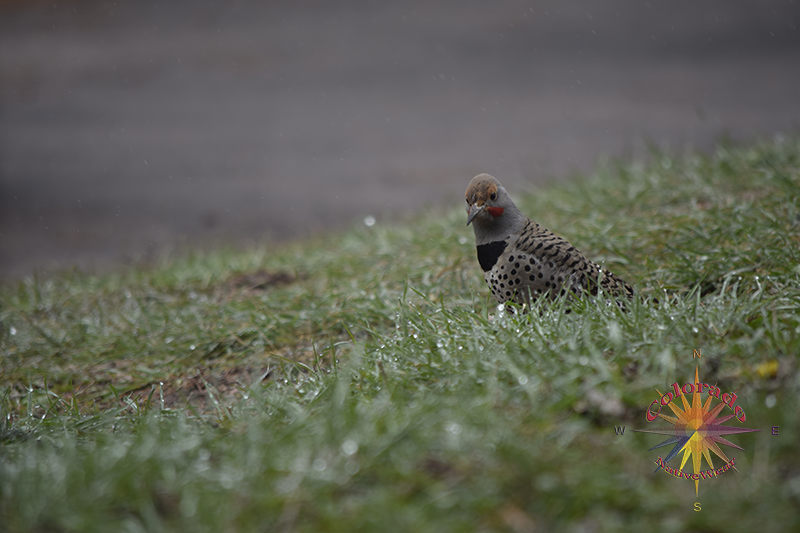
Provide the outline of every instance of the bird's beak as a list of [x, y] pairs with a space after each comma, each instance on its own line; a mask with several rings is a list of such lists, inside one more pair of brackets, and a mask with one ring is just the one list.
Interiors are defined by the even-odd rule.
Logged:
[[467, 226], [481, 213], [484, 211], [485, 205], [478, 206], [477, 204], [471, 204], [468, 210]]

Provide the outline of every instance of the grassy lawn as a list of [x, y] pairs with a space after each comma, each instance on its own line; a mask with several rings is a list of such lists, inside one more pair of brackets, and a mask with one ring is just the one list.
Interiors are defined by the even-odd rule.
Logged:
[[[640, 296], [625, 312], [601, 299], [580, 299], [566, 315], [563, 302], [520, 316], [499, 311], [482, 279], [462, 206], [404, 223], [376, 225], [289, 246], [176, 258], [157, 265], [98, 277], [72, 272], [0, 287], [0, 531], [432, 531], [645, 531], [784, 532], [800, 527], [800, 139], [785, 139], [750, 147], [720, 146], [712, 156], [653, 156], [651, 164], [605, 165], [595, 175], [519, 196], [518, 207], [636, 286]], [[649, 451], [666, 437], [630, 431], [669, 424], [645, 420], [647, 406], [674, 383], [693, 383], [696, 365], [702, 381], [736, 394], [747, 421], [727, 420], [726, 425], [765, 430], [725, 436], [743, 450], [720, 446], [738, 468], [698, 484], [653, 470], [671, 446]], [[680, 467], [681, 453], [669, 465]], [[716, 468], [725, 462], [711, 454]]]

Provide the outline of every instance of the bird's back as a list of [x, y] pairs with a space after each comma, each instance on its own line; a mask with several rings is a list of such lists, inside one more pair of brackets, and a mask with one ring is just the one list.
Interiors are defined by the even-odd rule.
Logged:
[[489, 266], [489, 250], [485, 249], [482, 259], [480, 246], [478, 252], [485, 279], [496, 299], [501, 303], [512, 301], [522, 304], [535, 301], [542, 295], [547, 293], [552, 299], [568, 292], [577, 293], [585, 289], [596, 295], [598, 291], [598, 282], [603, 291], [617, 297], [624, 296], [630, 298], [634, 291], [625, 281], [586, 258], [570, 243], [528, 218], [521, 232], [495, 244], [491, 254], [496, 260]]

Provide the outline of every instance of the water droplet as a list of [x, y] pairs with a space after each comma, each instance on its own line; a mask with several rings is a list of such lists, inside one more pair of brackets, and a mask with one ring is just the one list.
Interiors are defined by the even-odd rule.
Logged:
[[463, 245], [464, 243], [465, 245], [468, 241], [467, 237], [461, 236], [458, 238], [458, 242]]
[[340, 448], [342, 454], [348, 457], [351, 456], [357, 452], [359, 447], [357, 442], [351, 439], [346, 439], [342, 444]]
[[375, 225], [376, 221], [374, 217], [370, 215], [371, 216], [366, 216], [364, 219], [364, 223], [367, 227], [371, 227]]
[[528, 382], [529, 381], [527, 376], [523, 375], [522, 375], [518, 377], [518, 383], [521, 385], [526, 385]]
[[458, 435], [462, 432], [462, 428], [460, 424], [450, 421], [452, 422], [448, 422], [445, 426], [445, 430], [454, 435]]
[[438, 348], [442, 348], [444, 345], [443, 341], [441, 340], [437, 340], [436, 345]]
[[11, 326], [9, 329], [9, 332], [11, 336], [16, 335], [17, 331], [15, 327]]
[[353, 460], [348, 460], [345, 464], [345, 471], [348, 475], [352, 476], [356, 474], [360, 469], [360, 468], [357, 462]]
[[769, 394], [765, 399], [765, 404], [767, 408], [771, 408], [775, 406], [777, 402], [775, 395], [771, 394]]
[[589, 359], [588, 357], [584, 355], [585, 356], [580, 356], [578, 361], [581, 366], [585, 366], [589, 363]]
[[699, 331], [697, 327], [693, 327], [692, 330], [694, 333], [698, 333]]
[[314, 460], [313, 465], [314, 470], [321, 472], [325, 470], [327, 466], [327, 462], [323, 459], [322, 458], [318, 458]]
[[197, 348], [196, 347], [194, 344], [191, 344], [189, 347], [190, 350], [193, 351]]

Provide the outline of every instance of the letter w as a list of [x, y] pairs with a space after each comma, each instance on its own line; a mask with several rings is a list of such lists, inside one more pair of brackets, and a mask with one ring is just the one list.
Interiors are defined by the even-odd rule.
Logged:
[[617, 427], [619, 426], [614, 426], [616, 436], [617, 435], [624, 435], [625, 427], [626, 426]]
[[702, 476], [702, 479], [713, 477], [713, 472], [712, 470], [711, 470], [704, 471], [700, 471], [700, 475]]

